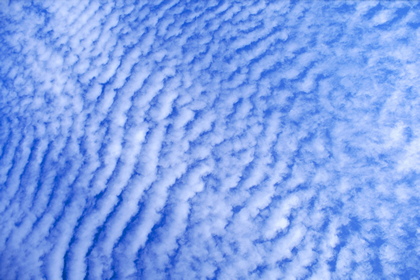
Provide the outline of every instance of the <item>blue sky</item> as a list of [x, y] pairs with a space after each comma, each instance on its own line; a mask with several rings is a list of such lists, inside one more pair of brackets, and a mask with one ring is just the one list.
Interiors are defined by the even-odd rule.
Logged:
[[420, 258], [420, 95], [420, 1], [185, 1], [181, 0], [149, 1], [9, 1], [0, 3], [0, 279], [418, 279]]

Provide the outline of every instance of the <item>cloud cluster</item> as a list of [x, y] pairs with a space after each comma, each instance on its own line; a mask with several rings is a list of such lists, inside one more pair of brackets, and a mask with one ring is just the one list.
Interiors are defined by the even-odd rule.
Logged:
[[419, 222], [420, 146], [420, 75], [418, 46], [420, 35], [420, 3], [410, 1], [197, 1], [179, 0], [157, 1], [3, 1], [0, 5], [0, 221], [0, 279], [387, 279], [416, 279], [420, 272]]

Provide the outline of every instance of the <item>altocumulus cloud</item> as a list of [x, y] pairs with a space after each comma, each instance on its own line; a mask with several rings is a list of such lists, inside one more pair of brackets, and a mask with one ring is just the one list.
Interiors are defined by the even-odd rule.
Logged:
[[142, 1], [51, 1], [9, 1], [0, 1], [0, 279], [418, 279], [420, 258], [420, 103], [420, 1], [190, 1], [186, 0]]

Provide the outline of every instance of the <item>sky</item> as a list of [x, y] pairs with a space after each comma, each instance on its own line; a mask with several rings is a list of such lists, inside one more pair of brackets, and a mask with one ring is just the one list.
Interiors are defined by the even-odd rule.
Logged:
[[228, 279], [420, 279], [420, 1], [380, 1], [160, 0], [98, 0], [44, 1], [3, 0], [0, 6], [0, 279]]

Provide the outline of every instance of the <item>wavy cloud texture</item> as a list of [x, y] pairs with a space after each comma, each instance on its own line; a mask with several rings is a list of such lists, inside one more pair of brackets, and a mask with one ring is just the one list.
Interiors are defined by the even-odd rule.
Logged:
[[420, 102], [420, 3], [416, 1], [190, 1], [186, 0], [144, 1], [51, 1], [10, 1], [0, 3], [0, 279], [418, 279], [420, 258]]

